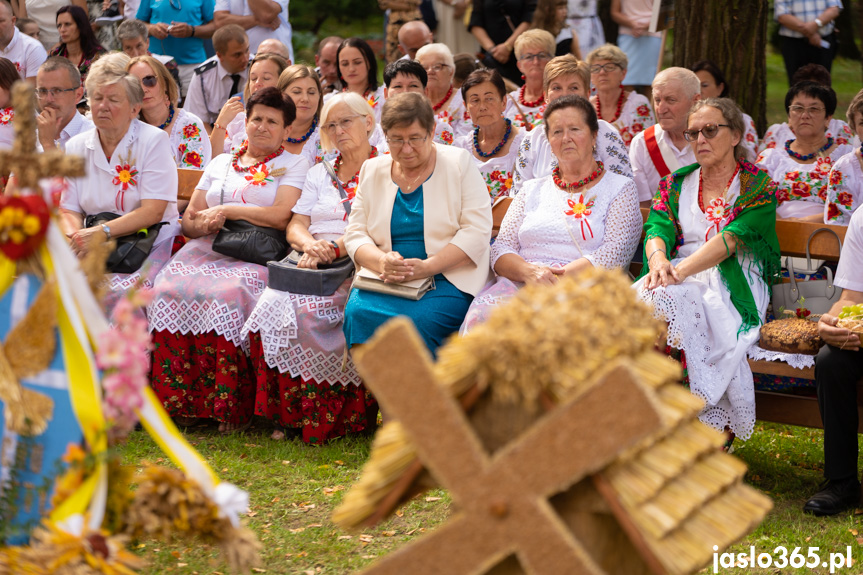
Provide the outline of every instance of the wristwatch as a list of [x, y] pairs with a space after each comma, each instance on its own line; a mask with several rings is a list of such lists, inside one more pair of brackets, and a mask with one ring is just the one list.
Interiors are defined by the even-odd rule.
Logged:
[[818, 28], [822, 28], [824, 25], [820, 18], [816, 18], [814, 21], [818, 27]]
[[106, 236], [106, 240], [110, 240], [111, 238], [111, 231], [109, 227], [105, 224], [101, 224], [101, 228], [103, 232], [104, 232]]

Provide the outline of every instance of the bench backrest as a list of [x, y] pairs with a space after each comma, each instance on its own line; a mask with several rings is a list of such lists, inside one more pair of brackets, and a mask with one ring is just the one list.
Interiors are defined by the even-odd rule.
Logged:
[[[812, 233], [819, 229], [826, 228], [834, 231], [844, 242], [847, 226], [827, 225], [829, 224], [778, 219], [776, 223], [776, 230], [779, 241], [781, 254], [789, 256], [805, 257], [807, 241]], [[809, 245], [811, 258], [833, 261], [838, 261], [840, 252], [838, 243], [833, 235], [822, 231], [815, 235]], [[645, 223], [650, 213], [650, 208], [641, 208], [643, 219]]]
[[178, 168], [178, 192], [177, 196], [178, 200], [190, 200], [197, 185], [204, 172], [202, 170], [198, 170]]

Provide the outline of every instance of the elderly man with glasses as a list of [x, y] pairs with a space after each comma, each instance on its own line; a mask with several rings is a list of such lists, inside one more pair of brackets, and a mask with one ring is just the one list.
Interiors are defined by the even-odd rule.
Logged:
[[67, 59], [59, 57], [51, 57], [40, 66], [36, 74], [36, 94], [40, 112], [37, 120], [39, 145], [44, 149], [58, 148], [65, 150], [66, 143], [74, 136], [93, 128], [93, 123], [87, 118], [79, 113], [76, 106], [83, 96], [84, 91], [78, 69]]

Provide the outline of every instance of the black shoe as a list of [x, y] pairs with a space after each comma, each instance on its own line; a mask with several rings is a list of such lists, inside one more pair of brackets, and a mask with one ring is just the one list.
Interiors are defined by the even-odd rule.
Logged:
[[817, 493], [808, 500], [804, 506], [804, 511], [818, 516], [832, 516], [855, 508], [860, 504], [861, 496], [861, 483], [855, 478], [843, 480], [828, 480]]
[[102, 15], [95, 19], [95, 22], [113, 22], [121, 20], [123, 17], [118, 10], [118, 6], [116, 3], [112, 3], [107, 10], [103, 10]]

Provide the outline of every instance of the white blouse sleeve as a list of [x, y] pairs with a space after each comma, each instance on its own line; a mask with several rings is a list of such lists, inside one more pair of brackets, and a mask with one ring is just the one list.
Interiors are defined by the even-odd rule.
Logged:
[[519, 240], [519, 232], [522, 224], [525, 218], [525, 208], [526, 194], [519, 194], [512, 201], [503, 220], [497, 237], [494, 243], [491, 247], [491, 266], [493, 270], [497, 260], [503, 255], [513, 253], [511, 254], [520, 255], [521, 246]]
[[[517, 196], [525, 182], [534, 178], [534, 165], [536, 161], [535, 156], [531, 153], [532, 139], [528, 132], [522, 140], [518, 150], [513, 176], [513, 185], [509, 195], [513, 196]], [[542, 129], [541, 127], [536, 129]]]
[[[323, 182], [321, 177], [321, 173], [324, 169], [322, 164], [319, 164], [309, 171], [302, 187], [302, 192], [300, 197], [292, 211], [300, 215], [311, 216], [313, 209], [317, 203], [320, 195], [321, 184], [327, 185], [329, 181]], [[329, 175], [326, 179], [329, 180]]]
[[643, 221], [639, 206], [638, 194], [634, 183], [630, 180], [625, 184], [623, 189], [609, 206], [605, 224], [605, 232], [601, 246], [591, 254], [583, 256], [595, 267], [600, 267], [608, 269], [623, 268], [630, 263], [640, 241], [643, 225]]

